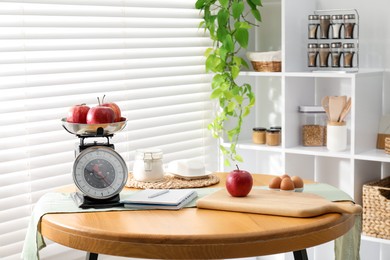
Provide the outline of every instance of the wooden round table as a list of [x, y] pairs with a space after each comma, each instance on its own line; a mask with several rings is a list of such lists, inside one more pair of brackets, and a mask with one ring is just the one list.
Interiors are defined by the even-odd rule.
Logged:
[[[210, 259], [233, 258], [266, 255], [293, 251], [299, 252], [309, 247], [315, 246], [335, 239], [346, 233], [354, 224], [354, 215], [333, 213], [311, 218], [297, 218], [201, 209], [193, 208], [186, 208], [178, 211], [162, 210], [120, 211], [85, 213], [48, 214], [43, 217], [41, 223], [41, 232], [44, 237], [65, 246], [93, 253], [94, 258], [98, 254], [157, 259]], [[268, 181], [272, 176], [255, 174], [254, 179], [254, 185], [267, 185]], [[220, 173], [221, 183], [212, 187], [224, 186], [225, 175]]]

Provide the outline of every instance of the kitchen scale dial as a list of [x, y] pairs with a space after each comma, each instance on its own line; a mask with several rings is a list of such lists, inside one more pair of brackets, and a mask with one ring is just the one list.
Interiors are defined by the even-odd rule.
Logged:
[[[82, 124], [68, 123], [65, 117], [62, 121], [63, 127], [70, 133], [75, 135], [80, 138], [80, 143], [75, 151], [76, 157], [73, 166], [72, 173], [74, 182], [80, 192], [73, 193], [72, 197], [80, 208], [106, 208], [118, 206], [122, 206], [119, 195], [126, 183], [128, 175], [128, 170], [125, 162], [121, 156], [114, 149], [114, 145], [109, 141], [115, 132], [122, 130], [126, 124], [126, 119], [122, 117], [123, 121], [107, 124]], [[96, 141], [89, 143], [84, 142], [88, 138], [106, 138], [106, 142], [99, 143]]]
[[123, 188], [127, 179], [127, 167], [122, 157], [112, 149], [104, 146], [96, 146], [85, 149], [81, 152], [76, 159], [73, 166], [73, 178], [76, 185], [81, 192], [90, 197], [96, 199], [106, 199], [117, 195]]

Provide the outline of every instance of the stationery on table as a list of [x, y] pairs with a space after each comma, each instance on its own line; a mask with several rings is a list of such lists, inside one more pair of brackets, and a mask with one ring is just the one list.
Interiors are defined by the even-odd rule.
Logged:
[[197, 191], [190, 189], [146, 189], [132, 194], [122, 198], [121, 202], [128, 208], [141, 209], [170, 209], [175, 210], [183, 208], [187, 204], [197, 197], [198, 197]]

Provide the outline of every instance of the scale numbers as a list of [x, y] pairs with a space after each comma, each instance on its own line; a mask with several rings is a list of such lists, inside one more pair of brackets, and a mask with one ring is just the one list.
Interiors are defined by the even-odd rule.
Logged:
[[74, 181], [79, 190], [89, 197], [99, 199], [103, 199], [111, 197], [119, 193], [123, 188], [127, 179], [127, 167], [122, 157], [111, 148], [100, 146], [92, 147], [86, 149], [76, 158], [73, 169], [73, 175]]

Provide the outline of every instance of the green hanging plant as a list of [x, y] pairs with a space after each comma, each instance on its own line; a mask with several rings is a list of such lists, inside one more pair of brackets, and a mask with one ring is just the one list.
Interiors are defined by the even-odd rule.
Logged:
[[[198, 27], [203, 27], [208, 31], [213, 42], [213, 48], [208, 48], [205, 54], [207, 58], [205, 64], [207, 72], [213, 72], [214, 76], [211, 83], [212, 89], [211, 98], [218, 100], [220, 109], [217, 113], [213, 121], [209, 126], [214, 138], [219, 139], [226, 135], [230, 143], [229, 149], [220, 144], [220, 149], [225, 157], [225, 165], [229, 166], [231, 161], [236, 162], [242, 162], [243, 158], [238, 154], [236, 148], [244, 117], [246, 117], [255, 103], [255, 96], [250, 85], [247, 83], [240, 85], [235, 81], [243, 67], [249, 68], [247, 62], [242, 58], [237, 55], [242, 48], [247, 49], [249, 40], [249, 30], [254, 24], [248, 21], [247, 16], [252, 15], [257, 21], [261, 21], [261, 16], [258, 9], [262, 4], [261, 0], [197, 0], [195, 7], [203, 11], [203, 20]], [[236, 120], [235, 126], [226, 130], [226, 123], [230, 120]]]

